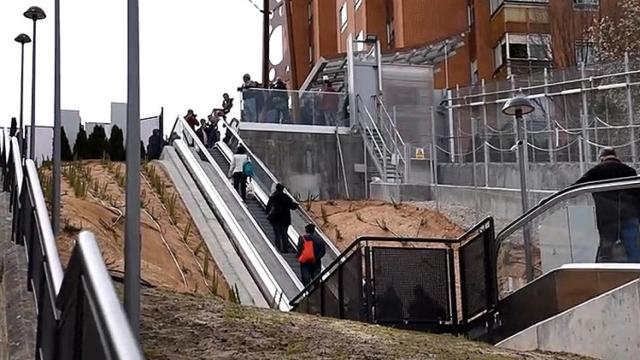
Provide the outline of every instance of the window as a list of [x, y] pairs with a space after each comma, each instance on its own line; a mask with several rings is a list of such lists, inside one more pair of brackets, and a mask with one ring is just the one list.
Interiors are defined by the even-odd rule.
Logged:
[[475, 22], [475, 8], [473, 3], [469, 3], [467, 7], [468, 13], [468, 26], [471, 28]]
[[593, 43], [586, 41], [578, 41], [575, 46], [575, 50], [576, 62], [577, 65], [583, 65], [581, 64], [588, 65], [593, 64], [596, 60], [594, 45]]
[[365, 38], [364, 35], [364, 31], [360, 31], [357, 35], [355, 39], [356, 41], [356, 51], [360, 51], [364, 50], [364, 44], [363, 42]]
[[503, 39], [494, 49], [493, 54], [494, 52], [494, 66], [496, 69], [502, 66], [506, 61], [506, 41]]
[[[511, 3], [549, 3], [549, 0], [490, 0], [490, 8], [491, 14], [492, 14], [502, 6], [504, 2]], [[581, 1], [579, 0], [574, 0], [574, 2], [577, 1]]]
[[340, 9], [339, 13], [340, 19], [340, 30], [343, 31], [346, 29], [348, 20], [348, 16], [346, 4], [343, 4]]
[[363, 1], [364, 0], [355, 0], [354, 6], [356, 10], [362, 5]]
[[471, 78], [471, 82], [472, 84], [476, 84], [478, 82], [479, 78], [478, 68], [478, 64], [477, 60], [474, 60], [470, 65]]
[[394, 20], [391, 16], [387, 21], [386, 27], [387, 33], [387, 39], [388, 47], [390, 48], [394, 48], [395, 46], [395, 29]]
[[573, 0], [573, 5], [574, 9], [579, 10], [597, 10], [599, 7], [599, 0]]

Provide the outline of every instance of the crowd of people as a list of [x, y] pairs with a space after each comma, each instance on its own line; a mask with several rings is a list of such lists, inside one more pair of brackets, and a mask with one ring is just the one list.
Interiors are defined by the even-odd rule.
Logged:
[[[271, 123], [293, 123], [293, 107], [291, 103], [291, 94], [288, 90], [285, 82], [279, 77], [265, 89], [257, 82], [252, 80], [250, 74], [244, 74], [242, 85], [236, 89], [242, 94], [243, 104], [242, 120], [248, 122]], [[322, 91], [318, 92], [313, 91], [294, 93], [300, 96], [297, 100], [295, 123], [308, 125], [343, 126], [347, 117], [347, 112], [348, 103], [345, 97], [341, 108], [342, 98], [330, 80], [324, 80]]]
[[[325, 253], [325, 245], [322, 239], [317, 235], [314, 224], [310, 224], [305, 227], [305, 233], [301, 235], [294, 250], [290, 245], [288, 238], [288, 229], [291, 224], [291, 211], [299, 208], [297, 202], [286, 193], [282, 184], [276, 184], [275, 190], [269, 198], [266, 208], [267, 218], [273, 229], [274, 234], [273, 245], [282, 253], [294, 252], [297, 254], [303, 284], [308, 285], [321, 271], [321, 260]], [[226, 118], [233, 105], [233, 99], [224, 93], [222, 107], [213, 109], [207, 120], [199, 118], [191, 108], [184, 117], [185, 121], [205, 147], [212, 148], [220, 139], [219, 123], [224, 127]], [[239, 143], [231, 159], [228, 174], [227, 174], [243, 202], [247, 201], [247, 187], [253, 180], [253, 165], [245, 147]], [[279, 116], [283, 117], [289, 114], [288, 105], [279, 108]], [[258, 85], [251, 82], [250, 77], [245, 75], [245, 85], [248, 89]], [[222, 141], [230, 145], [231, 131], [225, 131], [225, 137]], [[278, 78], [273, 85], [286, 90], [286, 85]], [[238, 124], [237, 119], [232, 119], [229, 125]], [[280, 101], [286, 105], [284, 98], [279, 100], [275, 98], [276, 103]], [[156, 143], [150, 139], [149, 144]]]

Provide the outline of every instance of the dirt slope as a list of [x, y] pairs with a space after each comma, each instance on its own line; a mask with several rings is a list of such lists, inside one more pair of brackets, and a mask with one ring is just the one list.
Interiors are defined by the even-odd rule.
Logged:
[[569, 355], [514, 352], [454, 337], [399, 330], [349, 321], [246, 307], [196, 295], [177, 294], [159, 290], [144, 290], [142, 313], [142, 338], [145, 354], [148, 359], [261, 359], [441, 359], [445, 360], [482, 359], [555, 359], [566, 360], [583, 358]]
[[[200, 234], [192, 223], [185, 206], [161, 167], [152, 162], [146, 165], [141, 173], [141, 229], [142, 280], [150, 285], [182, 292], [209, 294], [213, 292], [228, 299], [230, 293], [227, 285], [213, 262]], [[91, 231], [96, 237], [109, 271], [114, 275], [123, 274], [124, 266], [123, 254], [124, 244], [124, 181], [125, 169], [124, 164], [106, 161], [87, 161], [65, 164], [63, 169], [62, 196], [62, 215], [63, 231], [57, 243], [63, 262], [67, 262], [79, 229]]]
[[376, 201], [353, 201], [329, 200], [303, 203], [304, 207], [309, 211], [315, 222], [321, 226], [323, 231], [331, 238], [339, 249], [343, 250], [357, 238], [364, 235], [439, 238], [456, 238], [463, 233], [462, 229], [443, 215], [431, 209], [406, 203], [393, 204]]

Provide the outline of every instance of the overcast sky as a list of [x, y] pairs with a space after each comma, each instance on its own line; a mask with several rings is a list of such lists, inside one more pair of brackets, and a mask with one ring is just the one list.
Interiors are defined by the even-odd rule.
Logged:
[[[236, 98], [235, 115], [239, 105], [236, 90], [245, 71], [260, 81], [261, 57], [261, 13], [247, 0], [140, 0], [141, 117], [156, 116], [164, 105], [167, 122], [172, 122], [178, 114], [186, 114], [186, 108], [193, 108], [199, 116], [204, 118], [214, 106], [220, 107], [223, 91]], [[79, 110], [83, 121], [110, 122], [110, 101], [126, 102], [127, 56], [126, 0], [61, 0], [62, 109]], [[0, 126], [9, 126], [10, 117], [19, 117], [20, 45], [13, 40], [21, 31], [32, 37], [32, 22], [21, 15], [29, 6], [38, 5], [47, 13], [47, 18], [37, 23], [36, 125], [49, 125], [53, 124], [53, 77], [54, 63], [53, 0], [0, 0]], [[31, 43], [25, 46], [25, 73], [24, 114], [25, 123], [30, 123], [31, 75]]]

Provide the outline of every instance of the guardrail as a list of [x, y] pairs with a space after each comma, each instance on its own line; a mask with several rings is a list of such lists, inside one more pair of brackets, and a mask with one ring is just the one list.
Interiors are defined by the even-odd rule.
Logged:
[[[93, 236], [85, 232], [80, 235], [65, 274], [62, 267], [34, 160], [28, 159], [23, 161], [17, 139], [12, 137], [10, 141], [10, 155], [4, 180], [4, 190], [11, 192], [12, 203], [10, 208], [13, 214], [12, 234], [14, 242], [25, 247], [28, 266], [28, 289], [33, 292], [37, 312], [36, 359], [100, 358], [105, 359], [143, 359], [142, 353], [128, 324]], [[7, 152], [6, 141], [2, 143], [3, 152]]]
[[475, 226], [458, 239], [441, 239], [362, 237], [356, 240], [342, 254], [295, 297], [290, 304], [297, 311], [359, 321], [456, 333], [467, 331], [471, 323], [482, 320], [487, 322], [485, 329], [490, 332], [492, 328], [492, 312], [497, 302], [495, 273], [493, 269], [493, 253], [494, 227], [492, 218], [487, 218]]

